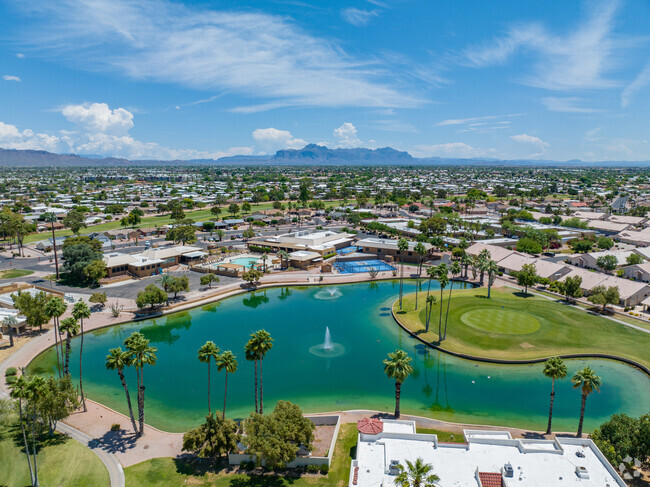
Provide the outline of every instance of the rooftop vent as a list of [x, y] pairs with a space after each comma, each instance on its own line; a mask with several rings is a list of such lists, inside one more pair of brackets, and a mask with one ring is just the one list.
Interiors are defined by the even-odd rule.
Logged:
[[510, 463], [506, 463], [504, 467], [505, 476], [508, 478], [513, 478], [514, 474], [514, 471], [512, 466]]
[[589, 474], [587, 468], [583, 466], [576, 466], [576, 473], [579, 479], [590, 479]]
[[399, 474], [400, 470], [399, 466], [400, 464], [398, 460], [391, 460], [389, 466], [389, 474], [394, 475], [395, 475]]

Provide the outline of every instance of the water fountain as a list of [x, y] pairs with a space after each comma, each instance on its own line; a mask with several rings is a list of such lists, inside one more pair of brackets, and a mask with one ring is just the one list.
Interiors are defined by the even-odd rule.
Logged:
[[326, 325], [324, 342], [320, 344], [310, 347], [309, 351], [314, 355], [321, 357], [329, 358], [333, 357], [337, 357], [344, 354], [345, 350], [344, 346], [338, 343], [333, 342], [332, 343], [330, 329]]
[[325, 300], [340, 298], [343, 294], [338, 288], [334, 287], [326, 288], [318, 290], [314, 295], [317, 299]]

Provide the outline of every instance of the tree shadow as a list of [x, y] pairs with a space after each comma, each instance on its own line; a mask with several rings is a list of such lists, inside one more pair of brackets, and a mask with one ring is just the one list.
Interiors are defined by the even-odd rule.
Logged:
[[517, 291], [513, 292], [513, 295], [522, 298], [530, 298], [534, 297], [534, 295], [530, 293], [525, 293], [522, 291]]
[[124, 430], [120, 430], [118, 431], [109, 431], [99, 438], [93, 439], [88, 443], [89, 447], [94, 448], [98, 447], [110, 453], [122, 453], [135, 447], [137, 439], [134, 433], [128, 433]]
[[200, 458], [192, 454], [184, 453], [173, 459], [178, 473], [184, 475], [203, 476], [209, 473], [217, 474], [218, 473], [229, 469], [229, 466], [223, 457], [216, 460], [212, 458]]

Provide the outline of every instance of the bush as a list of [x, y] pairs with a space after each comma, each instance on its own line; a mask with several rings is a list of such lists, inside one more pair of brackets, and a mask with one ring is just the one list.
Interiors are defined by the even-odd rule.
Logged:
[[121, 425], [116, 423], [115, 423], [111, 426], [110, 430], [114, 432], [122, 430], [121, 429]]
[[320, 465], [320, 473], [324, 475], [327, 475], [329, 471], [329, 465], [327, 464], [324, 464]]
[[272, 253], [272, 249], [268, 247], [259, 246], [255, 245], [249, 245], [249, 250], [253, 252], [264, 253]]
[[323, 260], [327, 260], [328, 259], [336, 256], [338, 254], [335, 252], [330, 253], [325, 255], [323, 255]]
[[255, 463], [252, 461], [243, 461], [245, 462], [241, 462], [240, 467], [247, 471], [252, 471], [255, 467]]
[[6, 377], [12, 376], [16, 376], [17, 374], [17, 369], [14, 367], [10, 367], [6, 369], [5, 374]]
[[314, 474], [319, 472], [319, 466], [314, 464], [311, 464], [306, 466], [306, 470], [308, 473], [312, 473]]
[[17, 376], [7, 376], [5, 380], [7, 385], [11, 385], [15, 383], [17, 380]]

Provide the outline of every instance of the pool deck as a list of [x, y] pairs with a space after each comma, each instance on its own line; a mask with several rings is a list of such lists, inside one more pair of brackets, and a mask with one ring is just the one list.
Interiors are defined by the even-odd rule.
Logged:
[[[96, 439], [92, 447], [115, 457], [124, 468], [153, 458], [164, 457], [175, 457], [181, 454], [182, 434], [165, 432], [147, 425], [143, 437], [136, 439], [130, 429], [130, 419], [122, 414], [93, 401], [86, 399], [88, 411], [75, 413], [65, 420], [65, 424]], [[299, 285], [327, 285], [366, 282], [372, 280], [367, 274], [323, 274], [319, 272], [300, 271], [266, 275], [262, 278], [259, 285], [249, 288], [238, 283], [226, 285], [207, 290], [187, 293], [185, 300], [160, 310], [160, 314], [167, 314], [200, 306], [253, 290], [282, 286]], [[0, 373], [3, 378], [5, 370], [10, 367], [24, 368], [39, 354], [54, 344], [54, 332], [50, 326], [42, 334], [26, 342], [0, 364]], [[415, 420], [419, 427], [434, 428], [461, 434], [464, 428], [510, 431], [513, 437], [537, 438], [543, 436], [541, 432], [512, 428], [451, 423], [430, 418], [402, 415], [403, 419]], [[93, 313], [90, 319], [84, 320], [84, 332], [145, 318], [135, 314], [136, 308], [133, 300], [120, 299], [120, 303], [126, 307], [119, 318], [113, 317], [109, 309]], [[325, 412], [319, 414], [341, 414], [342, 422], [349, 423], [367, 416], [392, 417], [392, 413], [364, 410]], [[375, 280], [395, 279], [390, 271], [380, 272]], [[9, 388], [0, 380], [0, 398], [8, 396]], [[120, 424], [125, 430], [121, 432], [110, 432], [110, 426], [115, 423]], [[408, 268], [408, 278], [412, 276], [415, 268]], [[64, 318], [70, 315], [72, 307], [68, 307]], [[557, 433], [566, 437], [570, 433]], [[544, 438], [553, 438], [553, 434]]]

